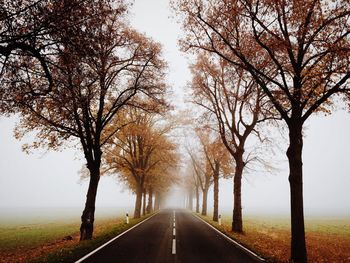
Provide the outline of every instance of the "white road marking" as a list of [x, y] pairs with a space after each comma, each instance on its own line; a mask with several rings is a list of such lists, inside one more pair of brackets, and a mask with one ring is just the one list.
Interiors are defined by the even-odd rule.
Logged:
[[193, 215], [195, 216], [210, 227], [224, 237], [229, 241], [233, 243], [237, 246], [244, 250], [248, 253], [257, 258], [260, 260], [265, 262], [265, 259], [264, 259], [252, 251], [235, 241], [223, 233], [207, 222], [198, 216], [197, 215]]
[[176, 241], [177, 240], [173, 239], [172, 244], [172, 254], [176, 254]]
[[175, 240], [176, 231], [175, 224], [176, 220], [175, 213], [175, 209], [173, 212], [173, 233], [172, 248], [172, 253], [173, 255], [176, 254], [176, 238]]
[[125, 234], [138, 226], [143, 223], [150, 219], [159, 213], [159, 211], [153, 215], [140, 222], [134, 226], [128, 229], [117, 236], [108, 241], [102, 245], [86, 255], [80, 259], [75, 262], [76, 263], [80, 263], [82, 262], [89, 257], [109, 244]]

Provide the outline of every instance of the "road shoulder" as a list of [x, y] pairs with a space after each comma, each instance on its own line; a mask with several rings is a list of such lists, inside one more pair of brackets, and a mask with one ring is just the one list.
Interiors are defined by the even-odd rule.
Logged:
[[212, 229], [218, 233], [230, 242], [234, 244], [237, 248], [243, 251], [251, 257], [261, 262], [267, 262], [264, 258], [257, 253], [251, 249], [245, 246], [236, 240], [232, 238], [233, 237], [229, 235], [221, 229], [218, 228], [214, 223], [214, 222], [205, 217], [203, 217], [199, 215], [196, 213], [192, 212], [193, 217], [194, 216], [210, 227]]

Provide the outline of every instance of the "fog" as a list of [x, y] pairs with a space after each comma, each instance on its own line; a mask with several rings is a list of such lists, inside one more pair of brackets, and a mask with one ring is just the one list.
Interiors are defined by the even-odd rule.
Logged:
[[[0, 206], [2, 210], [6, 207], [21, 213], [23, 207], [32, 211], [40, 211], [33, 208], [58, 208], [67, 207], [74, 208], [75, 213], [80, 215], [84, 205], [88, 182], [80, 180], [78, 172], [85, 162], [81, 154], [74, 147], [65, 149], [60, 152], [46, 152], [39, 150], [33, 154], [27, 155], [21, 151], [21, 142], [15, 141], [12, 131], [17, 117], [6, 118], [0, 117]], [[332, 115], [312, 117], [306, 124], [303, 158], [304, 166], [304, 190], [305, 214], [309, 216], [314, 215], [337, 216], [350, 215], [350, 180], [349, 171], [350, 141], [349, 137], [350, 131], [349, 113], [339, 110]], [[180, 27], [172, 17], [166, 0], [136, 0], [132, 10], [131, 19], [131, 24], [138, 29], [162, 44], [164, 49], [164, 56], [169, 65], [168, 84], [173, 87], [172, 103], [178, 108], [183, 108], [187, 93], [184, 88], [190, 77], [186, 58], [178, 49], [177, 42], [180, 32]], [[277, 152], [273, 159], [278, 165], [278, 170], [273, 173], [251, 172], [245, 176], [243, 180], [242, 192], [243, 214], [278, 214], [289, 215], [288, 163], [284, 152], [287, 147], [287, 141], [281, 141], [278, 146], [282, 150]], [[100, 182], [97, 198], [97, 217], [100, 211], [117, 211], [118, 206], [129, 212], [134, 203], [134, 196], [124, 186], [119, 184], [115, 178], [103, 177]], [[222, 211], [232, 211], [232, 179], [220, 180], [220, 206]], [[183, 206], [183, 194], [175, 188], [169, 195], [168, 205]], [[212, 208], [212, 191], [208, 198], [208, 207]], [[4, 217], [6, 212], [2, 212], [0, 217]]]

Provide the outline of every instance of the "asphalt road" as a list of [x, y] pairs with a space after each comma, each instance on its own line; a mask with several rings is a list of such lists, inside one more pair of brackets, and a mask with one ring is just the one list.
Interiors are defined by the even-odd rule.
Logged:
[[95, 253], [83, 261], [85, 263], [107, 263], [111, 262], [142, 263], [193, 263], [197, 262], [204, 263], [226, 262], [239, 263], [254, 263], [262, 262], [231, 242], [211, 228], [206, 224], [189, 212], [182, 210], [164, 210], [120, 237]]

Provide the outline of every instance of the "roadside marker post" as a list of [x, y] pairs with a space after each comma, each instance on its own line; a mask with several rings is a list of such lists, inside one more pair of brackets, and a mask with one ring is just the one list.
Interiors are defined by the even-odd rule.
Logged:
[[126, 215], [126, 224], [129, 224], [129, 216], [127, 212]]
[[90, 257], [90, 256], [94, 254], [98, 251], [105, 247], [114, 241], [127, 233], [140, 225], [144, 223], [158, 214], [159, 214], [159, 211], [157, 211], [157, 212], [145, 219], [141, 221], [135, 225], [129, 228], [115, 237], [103, 244], [94, 250], [87, 254], [83, 257], [73, 263], [81, 263], [86, 259]]
[[218, 220], [218, 224], [221, 225], [221, 215], [219, 213]]

